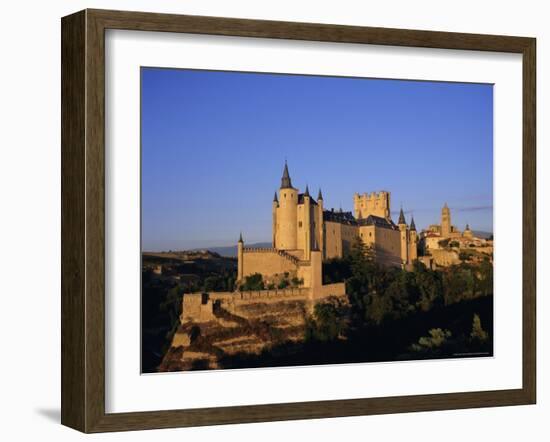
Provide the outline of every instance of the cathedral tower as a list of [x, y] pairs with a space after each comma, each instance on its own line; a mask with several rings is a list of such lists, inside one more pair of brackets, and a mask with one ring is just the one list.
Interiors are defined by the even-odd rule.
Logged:
[[275, 248], [283, 250], [293, 250], [297, 249], [297, 218], [298, 190], [292, 187], [291, 179], [288, 170], [286, 161], [281, 182], [281, 186], [279, 192], [279, 198], [278, 207], [276, 210]]
[[441, 236], [445, 238], [445, 237], [449, 237], [451, 233], [451, 215], [450, 210], [446, 202], [443, 208], [442, 207], [441, 220]]

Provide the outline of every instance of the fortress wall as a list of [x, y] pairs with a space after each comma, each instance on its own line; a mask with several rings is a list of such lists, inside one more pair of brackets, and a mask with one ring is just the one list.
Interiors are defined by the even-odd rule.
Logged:
[[201, 293], [193, 293], [189, 294], [184, 294], [182, 304], [182, 313], [180, 316], [180, 322], [183, 323], [190, 320], [200, 322], [205, 322], [216, 319], [214, 318], [212, 306], [213, 306], [212, 301], [209, 297], [205, 296]]
[[251, 315], [247, 312], [246, 307], [255, 304], [275, 304], [288, 301], [297, 301], [308, 302], [314, 300], [318, 301], [329, 296], [345, 296], [345, 283], [337, 283], [333, 284], [323, 285], [314, 289], [308, 288], [291, 288], [271, 290], [236, 292], [212, 292], [207, 294], [199, 293], [188, 293], [184, 294], [182, 304], [183, 310], [179, 321], [183, 323], [191, 321], [196, 322], [205, 322], [216, 320], [213, 310], [214, 303], [221, 300], [221, 306], [225, 309], [234, 314], [247, 318]]
[[323, 259], [340, 258], [349, 253], [353, 243], [359, 234], [359, 228], [354, 225], [342, 224], [337, 222], [325, 221], [325, 228], [324, 240], [325, 244], [325, 254]]
[[341, 248], [342, 240], [341, 229], [342, 225], [339, 223], [327, 221], [325, 223], [325, 259], [338, 258], [342, 258], [342, 246]]
[[359, 229], [359, 234], [364, 244], [368, 246], [372, 246], [375, 242], [376, 238], [376, 231], [375, 226], [369, 225], [365, 226], [360, 226]]
[[397, 230], [386, 229], [386, 228], [375, 227], [375, 231], [376, 245], [375, 250], [376, 254], [376, 258], [382, 265], [391, 266], [401, 266], [401, 232]]
[[358, 227], [353, 225], [342, 224], [341, 227], [342, 251], [342, 255], [344, 256], [350, 253], [353, 242], [355, 241], [358, 235]]
[[346, 290], [345, 283], [334, 283], [332, 284], [328, 284], [321, 286], [319, 295], [314, 294], [315, 299], [324, 298], [324, 297], [333, 296], [341, 297], [346, 295]]
[[249, 276], [254, 274], [259, 273], [265, 276], [270, 276], [276, 274], [283, 274], [286, 272], [292, 272], [297, 270], [297, 264], [287, 257], [272, 249], [267, 249], [247, 250], [245, 249], [243, 253], [243, 277]]

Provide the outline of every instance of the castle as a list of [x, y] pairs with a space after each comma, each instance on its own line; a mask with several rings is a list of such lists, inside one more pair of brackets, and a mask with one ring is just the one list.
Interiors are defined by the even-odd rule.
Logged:
[[402, 208], [396, 225], [392, 220], [390, 213], [390, 193], [385, 191], [368, 194], [354, 194], [354, 213], [324, 209], [322, 193], [320, 189], [316, 200], [311, 196], [308, 186], [302, 194], [292, 184], [287, 164], [285, 163], [279, 192], [275, 194], [272, 204], [272, 248], [246, 248], [241, 235], [238, 244], [238, 281], [242, 282], [248, 276], [258, 273], [267, 281], [277, 281], [283, 275], [292, 277], [300, 281], [302, 286], [311, 289], [313, 299], [327, 293], [331, 290], [322, 284], [322, 262], [334, 258], [341, 258], [349, 252], [354, 241], [359, 239], [372, 248], [376, 261], [383, 265], [408, 268], [417, 258], [418, 237], [413, 218], [408, 226]]
[[[402, 208], [396, 225], [391, 218], [390, 193], [386, 191], [354, 195], [354, 212], [325, 210], [321, 189], [315, 199], [311, 196], [307, 185], [303, 194], [293, 187], [286, 161], [280, 187], [275, 193], [272, 204], [272, 248], [246, 248], [241, 234], [237, 246], [238, 265], [236, 290], [227, 292], [190, 293], [184, 294], [181, 318], [182, 325], [189, 321], [206, 322], [215, 320], [214, 306], [219, 305], [232, 314], [248, 316], [251, 308], [259, 303], [273, 305], [288, 302], [304, 303], [311, 309], [316, 302], [331, 296], [346, 298], [345, 283], [323, 284], [322, 269], [323, 262], [335, 258], [341, 258], [350, 252], [353, 243], [359, 239], [372, 250], [375, 260], [382, 265], [411, 269], [414, 262], [418, 260], [430, 268], [444, 267], [460, 262], [458, 250], [462, 247], [474, 247], [482, 253], [492, 253], [492, 242], [475, 237], [467, 225], [463, 233], [451, 224], [451, 212], [446, 203], [442, 210], [441, 224], [433, 225], [418, 235], [413, 217], [408, 225]], [[257, 274], [261, 275], [263, 290], [244, 288], [248, 277]], [[418, 256], [418, 246], [424, 249], [423, 256]]]

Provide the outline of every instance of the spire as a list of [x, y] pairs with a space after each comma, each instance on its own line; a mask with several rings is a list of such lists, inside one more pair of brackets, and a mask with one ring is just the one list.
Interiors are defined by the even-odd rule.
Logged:
[[243, 243], [242, 232], [241, 232], [239, 237], [239, 241], [237, 242], [242, 243]]
[[277, 193], [275, 190], [273, 202], [277, 202], [278, 204], [278, 198]]
[[467, 222], [466, 227], [465, 231], [466, 230], [470, 230], [469, 224]]
[[308, 196], [308, 197], [310, 196], [309, 191], [308, 185], [306, 183], [306, 187], [305, 191], [304, 196]]
[[412, 231], [416, 231], [416, 229], [414, 221], [414, 217], [412, 216], [411, 215], [411, 219], [410, 230]]
[[319, 200], [323, 200], [322, 191], [321, 193], [321, 188], [319, 188], [319, 190], [317, 198]]
[[398, 224], [406, 224], [405, 218], [403, 210], [403, 209], [401, 206], [398, 222]]
[[443, 208], [444, 209], [448, 209], [448, 206], [446, 201]]
[[288, 166], [286, 161], [285, 159], [285, 164], [283, 174], [281, 181], [281, 189], [286, 188], [292, 188], [292, 185], [290, 176], [288, 170]]

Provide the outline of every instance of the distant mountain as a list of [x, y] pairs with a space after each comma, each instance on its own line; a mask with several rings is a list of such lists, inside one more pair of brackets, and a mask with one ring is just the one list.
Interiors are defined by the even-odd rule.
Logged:
[[[196, 251], [201, 250], [207, 250], [218, 254], [225, 257], [237, 257], [237, 245], [233, 245], [235, 246], [229, 246], [211, 247], [192, 249]], [[260, 243], [245, 244], [245, 247], [258, 248], [271, 248], [273, 243], [267, 242], [258, 242]]]
[[471, 231], [473, 232], [474, 236], [479, 238], [486, 239], [487, 239], [493, 235], [493, 233], [489, 232], [475, 230]]

